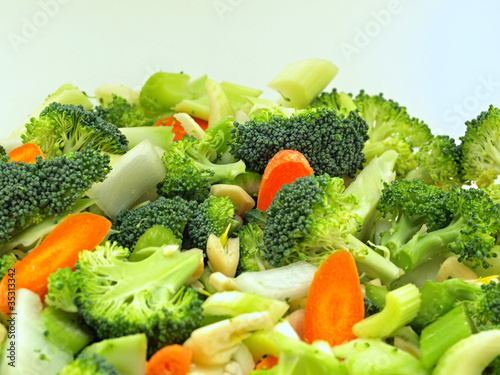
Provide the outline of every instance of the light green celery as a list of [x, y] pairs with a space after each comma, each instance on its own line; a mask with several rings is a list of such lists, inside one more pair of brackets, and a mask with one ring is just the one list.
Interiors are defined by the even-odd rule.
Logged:
[[340, 92], [339, 94], [340, 106], [341, 108], [345, 108], [347, 113], [349, 113], [349, 112], [357, 109], [357, 108], [352, 99], [349, 95], [343, 92]]
[[243, 342], [247, 347], [252, 355], [255, 362], [267, 355], [272, 355], [278, 357], [280, 352], [278, 347], [272, 338], [270, 331], [261, 330], [253, 333], [250, 337], [246, 338]]
[[226, 82], [221, 82], [220, 86], [228, 98], [232, 105], [235, 110], [240, 109], [241, 105], [246, 103], [245, 97], [251, 97], [255, 98], [259, 97], [262, 93], [262, 91], [244, 86], [232, 83]]
[[181, 101], [172, 108], [178, 112], [183, 112], [188, 114], [194, 117], [207, 121], [209, 120], [210, 107], [209, 103], [209, 99], [207, 95], [205, 95], [195, 99], [185, 99]]
[[321, 59], [315, 58], [300, 61], [290, 64], [283, 69], [267, 86], [279, 92], [282, 97], [278, 102], [287, 107], [305, 108], [319, 95], [334, 78], [338, 71], [338, 67], [329, 61]]
[[408, 324], [416, 317], [420, 307], [421, 301], [420, 293], [417, 287], [412, 284], [408, 284], [400, 288], [393, 290], [386, 295], [386, 303], [384, 308], [381, 312], [374, 314], [354, 325], [353, 332], [357, 337], [364, 338], [381, 338], [389, 336], [398, 329]]
[[474, 331], [474, 326], [468, 314], [466, 306], [462, 303], [445, 314], [429, 325], [424, 328], [421, 334], [420, 345], [422, 362], [427, 369], [431, 369], [437, 363], [439, 359], [446, 351], [446, 350], [459, 341], [470, 336]]
[[206, 74], [196, 79], [191, 81], [189, 84], [189, 88], [193, 97], [194, 98], [198, 98], [202, 96], [206, 96], [206, 92], [205, 83], [207, 78]]
[[275, 299], [254, 294], [235, 291], [230, 291], [213, 294], [202, 304], [204, 314], [210, 316], [229, 316], [233, 317], [238, 315], [255, 312], [267, 311], [274, 323], [277, 323], [283, 316], [289, 308], [289, 306], [286, 302]]
[[191, 92], [189, 88], [189, 76], [182, 73], [175, 73], [157, 72], [148, 79], [142, 88], [140, 94], [140, 104], [145, 108], [152, 111], [159, 112], [167, 110], [174, 106], [182, 100], [187, 98], [191, 98]]
[[163, 126], [148, 126], [144, 127], [134, 127], [118, 128], [124, 134], [127, 139], [129, 143], [129, 149], [131, 149], [139, 144], [147, 138], [153, 145], [158, 146], [166, 150], [168, 149], [174, 138], [174, 133], [171, 127]]
[[218, 122], [224, 118], [229, 116], [233, 118], [235, 117], [235, 111], [230, 101], [218, 83], [211, 79], [207, 79], [205, 83], [208, 96], [210, 109], [209, 114], [209, 126]]
[[484, 331], [461, 340], [448, 349], [439, 360], [433, 372], [433, 375], [481, 375], [488, 364], [493, 361], [496, 357], [500, 355], [500, 329]]
[[128, 102], [132, 103], [139, 104], [139, 94], [135, 91], [129, 88], [122, 85], [105, 84], [95, 89], [95, 94], [96, 98], [100, 105], [106, 107], [108, 103], [113, 102], [113, 95], [115, 95], [124, 98]]

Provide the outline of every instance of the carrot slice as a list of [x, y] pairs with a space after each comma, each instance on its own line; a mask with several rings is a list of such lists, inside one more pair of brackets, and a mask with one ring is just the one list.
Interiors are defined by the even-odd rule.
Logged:
[[332, 347], [357, 338], [352, 332], [352, 327], [364, 318], [364, 303], [355, 262], [349, 251], [345, 250], [340, 250], [331, 254], [322, 264], [315, 274], [307, 297], [304, 320], [304, 341], [311, 343], [317, 340], [327, 341]]
[[257, 364], [255, 368], [257, 370], [268, 370], [272, 368], [278, 364], [278, 358], [272, 355], [268, 355], [259, 362]]
[[19, 161], [27, 163], [36, 163], [36, 157], [41, 156], [45, 160], [45, 155], [38, 145], [31, 143], [26, 143], [14, 149], [10, 152], [8, 154], [10, 158], [9, 161], [10, 162], [16, 161], [17, 163]]
[[264, 172], [259, 190], [257, 206], [258, 210], [265, 211], [269, 207], [276, 194], [284, 184], [292, 183], [296, 178], [308, 176], [314, 173], [307, 160], [304, 155], [297, 151], [293, 150], [282, 150], [275, 154], [273, 158], [268, 163]]
[[[173, 126], [174, 137], [173, 141], [181, 140], [187, 133], [180, 123], [175, 117], [171, 116], [172, 117], [167, 117], [159, 120], [156, 124], [156, 126]], [[208, 122], [204, 120], [197, 118], [193, 117], [194, 121], [204, 130], [206, 130], [208, 126]]]
[[146, 368], [146, 375], [184, 375], [189, 372], [192, 358], [192, 350], [183, 346], [174, 344], [164, 347], [154, 354], [147, 363]]
[[25, 288], [37, 293], [43, 299], [47, 292], [49, 275], [61, 268], [69, 267], [74, 269], [79, 253], [85, 250], [93, 250], [106, 236], [111, 226], [111, 222], [104, 217], [90, 213], [79, 213], [70, 215], [58, 225], [54, 229], [40, 244], [14, 266], [13, 272], [7, 274], [0, 283], [0, 311], [6, 314], [12, 311], [15, 304], [9, 298], [9, 290], [12, 296], [13, 290]]

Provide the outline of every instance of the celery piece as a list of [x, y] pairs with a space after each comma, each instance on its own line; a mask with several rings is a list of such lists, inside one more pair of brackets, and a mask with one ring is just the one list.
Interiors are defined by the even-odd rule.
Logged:
[[174, 133], [172, 127], [166, 126], [147, 126], [143, 127], [132, 127], [118, 128], [124, 134], [127, 139], [129, 143], [129, 149], [131, 149], [139, 144], [147, 138], [153, 145], [158, 146], [166, 150], [169, 148], [174, 138]]
[[45, 335], [57, 347], [69, 349], [73, 355], [79, 352], [93, 340], [94, 336], [85, 325], [82, 317], [76, 313], [66, 312], [49, 306], [42, 311], [41, 319], [46, 329]]
[[339, 94], [340, 106], [341, 108], [345, 108], [347, 113], [351, 111], [356, 110], [357, 108], [352, 99], [349, 95], [343, 92], [340, 92]]
[[277, 323], [283, 316], [289, 308], [289, 306], [286, 302], [275, 299], [254, 294], [235, 291], [229, 291], [211, 295], [202, 305], [203, 309], [205, 315], [212, 316], [220, 315], [233, 316], [254, 312], [267, 311], [274, 323]]
[[107, 107], [107, 104], [113, 101], [113, 95], [115, 95], [124, 98], [128, 102], [132, 103], [139, 104], [139, 94], [135, 91], [129, 88], [122, 85], [104, 84], [99, 87], [95, 89], [95, 96], [98, 101], [103, 107]]
[[175, 106], [172, 108], [178, 112], [183, 112], [188, 114], [194, 117], [207, 121], [209, 120], [209, 114], [210, 110], [209, 99], [207, 95], [194, 99], [185, 99], [181, 101]]
[[390, 292], [386, 294], [386, 304], [382, 311], [371, 316], [354, 325], [353, 332], [357, 337], [364, 338], [377, 338], [388, 337], [395, 331], [411, 322], [416, 316], [420, 307], [421, 302], [420, 293], [417, 287], [411, 283]]
[[148, 79], [142, 88], [140, 94], [140, 104], [147, 109], [158, 112], [168, 110], [184, 99], [193, 97], [189, 88], [189, 76], [182, 73], [175, 73], [157, 72]]
[[305, 108], [318, 96], [335, 77], [338, 71], [338, 67], [329, 61], [315, 58], [300, 61], [290, 64], [283, 69], [267, 86], [278, 91], [283, 96], [278, 102], [287, 107]]
[[207, 80], [207, 76], [206, 74], [196, 79], [191, 81], [189, 84], [189, 88], [194, 98], [198, 98], [202, 96], [206, 96], [207, 94], [205, 86], [206, 78]]
[[86, 347], [82, 352], [86, 354], [96, 354], [105, 358], [106, 362], [112, 364], [120, 375], [145, 375], [147, 343], [147, 339], [145, 334], [135, 334], [116, 338], [106, 339]]
[[278, 357], [280, 352], [276, 343], [272, 340], [272, 336], [270, 331], [261, 330], [253, 333], [250, 337], [247, 338], [242, 342], [246, 345], [253, 357], [256, 362], [266, 355], [272, 355]]
[[208, 96], [210, 109], [209, 114], [209, 126], [218, 122], [224, 118], [230, 116], [233, 118], [235, 117], [235, 111], [231, 103], [226, 95], [218, 83], [211, 79], [207, 79], [205, 83]]
[[433, 375], [481, 375], [488, 364], [493, 361], [496, 357], [500, 355], [500, 329], [493, 329], [495, 330], [484, 331], [470, 336], [459, 341], [447, 350], [439, 360], [433, 372]]
[[448, 312], [426, 327], [422, 330], [420, 342], [421, 358], [424, 365], [427, 369], [431, 369], [438, 361], [441, 356], [445, 353], [447, 349], [462, 339], [470, 336], [474, 331], [474, 326], [468, 314], [466, 306], [462, 303]]
[[251, 97], [255, 98], [259, 97], [263, 91], [255, 89], [232, 83], [226, 82], [225, 81], [220, 83], [220, 86], [233, 106], [234, 110], [237, 110], [248, 101], [244, 97]]

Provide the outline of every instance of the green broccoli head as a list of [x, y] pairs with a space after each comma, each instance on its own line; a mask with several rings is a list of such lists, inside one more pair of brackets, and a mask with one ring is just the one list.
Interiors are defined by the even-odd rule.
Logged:
[[7, 242], [14, 236], [31, 225], [36, 224], [48, 217], [59, 217], [70, 212], [75, 203], [94, 183], [103, 181], [110, 170], [109, 163], [109, 156], [90, 149], [85, 149], [80, 152], [69, 154], [51, 159], [39, 159], [35, 164], [19, 162], [15, 163], [0, 163], [0, 220], [3, 224], [0, 230], [0, 244]]
[[492, 280], [490, 283], [481, 285], [481, 292], [474, 304], [471, 313], [477, 325], [481, 326], [490, 325], [500, 325], [500, 284]]
[[263, 231], [255, 222], [250, 222], [240, 228], [238, 235], [240, 242], [240, 256], [237, 270], [237, 274], [245, 272], [253, 272], [260, 271], [264, 269], [262, 249], [263, 243]]
[[129, 250], [114, 243], [107, 242], [105, 245], [97, 247], [93, 252], [85, 251], [81, 253], [74, 272], [78, 274], [79, 286], [75, 302], [79, 312], [89, 326], [94, 328], [100, 339], [124, 336], [139, 333], [145, 333], [148, 339], [148, 351], [150, 355], [164, 346], [176, 343], [181, 344], [190, 336], [191, 332], [200, 326], [203, 320], [202, 298], [194, 289], [183, 287], [184, 283], [191, 277], [198, 267], [201, 259], [199, 254], [176, 251], [165, 254], [161, 246], [147, 258], [133, 262], [128, 260]]
[[128, 248], [132, 251], [136, 243], [146, 230], [156, 225], [160, 225], [170, 229], [177, 239], [182, 240], [185, 227], [194, 212], [196, 206], [195, 202], [185, 200], [180, 197], [175, 197], [171, 199], [160, 197], [156, 201], [147, 203], [132, 210], [122, 210], [118, 215], [112, 225], [112, 229], [118, 231], [109, 237], [110, 241], [115, 241], [122, 246]]
[[6, 156], [6, 152], [3, 146], [0, 145], [0, 160], [3, 160], [3, 157]]
[[238, 161], [227, 164], [215, 164], [213, 161], [217, 159], [224, 147], [224, 132], [221, 130], [217, 132], [211, 133], [199, 140], [192, 137], [185, 137], [181, 140], [175, 142], [171, 145], [169, 150], [165, 152], [162, 158], [166, 171], [166, 175], [164, 180], [158, 184], [158, 194], [167, 197], [180, 196], [188, 200], [196, 201], [200, 203], [208, 197], [211, 184], [219, 182], [225, 179], [233, 179], [237, 176], [245, 172], [245, 165], [243, 161]]
[[128, 151], [128, 142], [125, 136], [119, 131], [117, 127], [97, 116], [94, 112], [85, 110], [82, 105], [65, 105], [55, 102], [48, 105], [40, 114], [39, 119], [33, 118], [26, 125], [26, 133], [22, 135], [23, 144], [29, 142], [37, 144], [42, 150], [47, 158], [49, 158], [82, 150], [84, 147], [89, 147], [110, 153], [122, 154]]
[[4, 278], [4, 276], [8, 273], [9, 269], [13, 268], [15, 264], [16, 264], [18, 260], [16, 256], [12, 253], [7, 253], [9, 254], [5, 254], [0, 257], [0, 280]]
[[319, 95], [309, 106], [311, 108], [319, 108], [326, 107], [335, 109], [338, 112], [342, 112], [346, 115], [351, 111], [356, 109], [356, 107], [352, 100], [352, 95], [340, 92], [340, 94], [334, 87], [331, 92], [324, 92]]
[[119, 375], [119, 373], [113, 365], [107, 362], [105, 358], [95, 353], [82, 353], [71, 363], [65, 367], [63, 369], [60, 374], [63, 375]]
[[431, 139], [432, 135], [430, 129], [426, 124], [419, 120], [409, 116], [405, 107], [400, 106], [397, 102], [389, 99], [385, 99], [382, 94], [372, 96], [367, 94], [362, 89], [359, 94], [353, 100], [360, 112], [360, 114], [366, 121], [368, 125], [368, 134], [370, 138], [369, 143], [377, 143], [393, 137], [402, 137], [414, 147], [419, 147]]
[[230, 231], [234, 231], [239, 226], [239, 222], [233, 219], [235, 212], [235, 207], [231, 200], [227, 197], [221, 197], [209, 196], [205, 201], [197, 206], [187, 226], [187, 239], [188, 247], [205, 250], [208, 238], [212, 234], [220, 237], [230, 225]]
[[320, 264], [331, 252], [346, 247], [346, 236], [355, 232], [359, 227], [360, 219], [351, 209], [357, 202], [357, 198], [353, 195], [343, 195], [344, 185], [342, 178], [332, 177], [326, 175], [318, 176], [314, 175], [296, 179], [292, 184], [286, 184], [279, 190], [267, 211], [266, 225], [263, 233], [264, 251], [264, 257], [273, 266], [278, 267], [293, 263], [300, 260], [305, 260], [314, 264]]
[[499, 204], [500, 204], [500, 184], [492, 184], [487, 187], [482, 189], [483, 190], [484, 190], [487, 195], [491, 198], [494, 203]]
[[79, 286], [78, 274], [76, 274], [69, 268], [63, 268], [59, 269], [48, 277], [48, 292], [45, 297], [45, 303], [49, 306], [68, 312], [77, 312], [78, 310], [74, 300]]
[[237, 158], [244, 161], [250, 171], [263, 173], [269, 161], [278, 152], [285, 149], [291, 149], [301, 152], [306, 157], [315, 173], [336, 176], [348, 175], [353, 177], [359, 169], [362, 169], [365, 158], [362, 151], [367, 138], [367, 126], [365, 122], [356, 112], [352, 111], [347, 115], [330, 108], [312, 108], [297, 112], [289, 117], [278, 114], [272, 114], [266, 118], [260, 117], [253, 119], [242, 124], [235, 122], [232, 131], [232, 140], [230, 152]]
[[126, 127], [133, 127], [154, 126], [154, 121], [150, 118], [146, 117], [144, 109], [135, 103], [131, 103], [122, 97], [113, 94], [112, 96], [113, 100], [104, 106], [102, 97], [100, 106], [95, 107], [95, 113], [101, 118], [119, 128]]
[[478, 187], [485, 187], [493, 183], [500, 172], [500, 110], [491, 105], [488, 110], [481, 112], [477, 118], [466, 122], [466, 131], [464, 136], [460, 138], [461, 142], [463, 175], [466, 180], [475, 181]]
[[363, 151], [365, 153], [366, 161], [365, 165], [367, 164], [375, 158], [380, 156], [385, 152], [392, 149], [399, 154], [394, 167], [397, 177], [402, 178], [417, 167], [417, 162], [415, 159], [415, 155], [413, 152], [412, 145], [403, 138], [401, 137], [394, 137], [375, 143], [367, 142]]

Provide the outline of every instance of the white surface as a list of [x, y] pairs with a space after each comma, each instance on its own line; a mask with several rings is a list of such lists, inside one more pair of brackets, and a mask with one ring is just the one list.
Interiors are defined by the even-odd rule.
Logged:
[[0, 137], [4, 137], [24, 122], [26, 118], [44, 99], [64, 82], [70, 82], [90, 93], [102, 83], [124, 84], [138, 90], [151, 74], [159, 70], [174, 72], [183, 71], [195, 78], [205, 73], [217, 81], [225, 80], [266, 90], [263, 96], [276, 100], [277, 95], [265, 85], [288, 63], [310, 57], [325, 58], [337, 64], [341, 70], [330, 86], [356, 93], [363, 87], [369, 93], [382, 93], [408, 107], [410, 114], [426, 121], [435, 132], [461, 136], [464, 130], [463, 122], [474, 117], [491, 103], [500, 107], [500, 51], [498, 40], [500, 29], [498, 18], [500, 3], [493, 0], [471, 1], [347, 0], [338, 1], [234, 0], [81, 1], [70, 0], [8, 1], [0, 0], [0, 103]]

